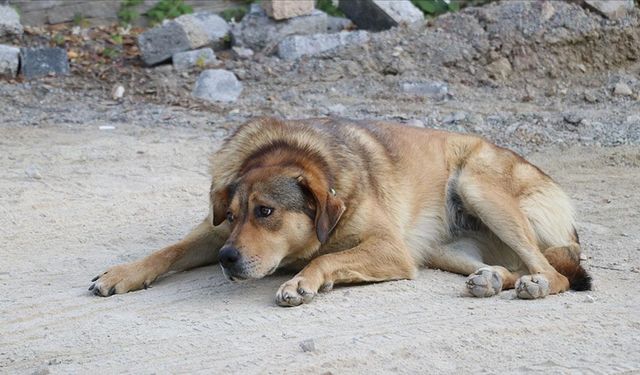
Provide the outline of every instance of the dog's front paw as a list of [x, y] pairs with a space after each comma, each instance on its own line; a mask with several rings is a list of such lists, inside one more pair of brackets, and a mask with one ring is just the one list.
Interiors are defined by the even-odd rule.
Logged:
[[490, 297], [499, 293], [502, 289], [503, 282], [500, 274], [491, 268], [486, 267], [479, 269], [468, 277], [466, 283], [466, 289], [469, 294], [476, 297]]
[[550, 284], [548, 280], [544, 275], [540, 274], [533, 275], [526, 275], [517, 280], [515, 286], [517, 296], [521, 299], [533, 299], [544, 298], [549, 294], [550, 290]]
[[106, 297], [116, 294], [120, 294], [141, 289], [145, 289], [154, 281], [157, 276], [156, 272], [142, 261], [118, 265], [110, 268], [105, 272], [95, 277], [92, 281], [89, 291], [96, 295]]
[[297, 306], [305, 303], [309, 303], [315, 296], [317, 292], [317, 288], [313, 288], [305, 277], [301, 276], [297, 276], [286, 282], [281, 286], [276, 294], [276, 303], [281, 306]]

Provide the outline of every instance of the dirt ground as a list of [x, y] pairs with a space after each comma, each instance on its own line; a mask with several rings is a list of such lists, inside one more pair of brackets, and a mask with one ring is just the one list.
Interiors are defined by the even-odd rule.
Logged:
[[[435, 270], [422, 270], [416, 280], [340, 288], [316, 298], [311, 304], [286, 309], [274, 305], [275, 290], [288, 276], [282, 275], [242, 284], [227, 282], [218, 267], [213, 266], [167, 276], [148, 290], [100, 299], [87, 291], [90, 279], [105, 267], [141, 257], [150, 251], [175, 241], [207, 213], [206, 156], [220, 143], [210, 129], [125, 127], [107, 131], [50, 125], [36, 128], [3, 128], [0, 143], [1, 238], [0, 297], [0, 369], [7, 373], [159, 372], [252, 373], [359, 373], [366, 367], [370, 373], [455, 373], [490, 372], [611, 373], [640, 371], [640, 318], [637, 312], [640, 301], [635, 289], [640, 278], [640, 199], [637, 194], [640, 177], [640, 152], [637, 147], [550, 149], [528, 155], [567, 188], [578, 207], [581, 238], [596, 288], [591, 292], [571, 292], [537, 301], [516, 300], [510, 290], [488, 300], [460, 297], [464, 277]], [[312, 339], [316, 350], [304, 353], [299, 343]]]
[[[445, 16], [419, 29], [402, 28], [373, 35], [370, 44], [289, 63], [258, 53], [252, 61], [221, 57], [222, 67], [233, 71], [245, 86], [239, 102], [223, 105], [197, 102], [188, 96], [197, 72], [179, 76], [167, 65], [146, 69], [125, 66], [104, 80], [73, 74], [67, 78], [52, 77], [30, 82], [0, 80], [0, 373], [268, 373], [318, 374], [393, 373], [640, 373], [640, 294], [635, 292], [640, 280], [640, 30], [640, 13], [611, 22], [566, 2], [508, 1]], [[484, 300], [460, 296], [465, 277], [435, 270], [422, 270], [416, 280], [337, 288], [304, 306], [283, 309], [274, 304], [275, 291], [289, 276], [279, 275], [241, 284], [229, 283], [216, 265], [164, 277], [147, 290], [102, 299], [88, 292], [89, 280], [109, 266], [136, 259], [177, 240], [208, 213], [208, 156], [233, 128], [255, 114], [295, 118], [327, 115], [394, 120], [413, 125], [476, 133], [522, 153], [562, 184], [578, 206], [580, 237], [595, 286], [593, 292], [570, 292], [536, 301], [515, 300], [512, 290]], [[404, 91], [402, 84], [443, 81], [449, 90], [443, 99]], [[123, 101], [111, 100], [110, 87], [122, 83], [127, 90]], [[491, 72], [495, 62], [509, 60], [513, 71]], [[634, 95], [613, 95], [617, 83], [627, 84]]]

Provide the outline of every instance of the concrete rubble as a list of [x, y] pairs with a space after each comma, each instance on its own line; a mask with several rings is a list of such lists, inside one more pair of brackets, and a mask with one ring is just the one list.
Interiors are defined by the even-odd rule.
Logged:
[[348, 1], [340, 1], [339, 8], [361, 29], [376, 31], [385, 30], [403, 23], [411, 24], [425, 20], [422, 12], [408, 0], [350, 0]]
[[168, 21], [141, 34], [138, 38], [138, 43], [142, 56], [143, 61], [148, 65], [153, 65], [164, 61], [170, 58], [176, 53], [195, 49], [208, 45], [213, 45], [220, 44], [222, 39], [226, 36], [229, 30], [229, 25], [220, 16], [210, 13], [198, 13], [194, 14], [184, 15], [172, 20]]
[[365, 31], [356, 31], [354, 32], [342, 32], [330, 34], [300, 35], [289, 36], [282, 41], [278, 46], [278, 56], [283, 59], [288, 60], [293, 60], [305, 56], [315, 55], [341, 47], [352, 44], [362, 44], [369, 41], [369, 33]]
[[308, 15], [312, 13], [315, 8], [314, 6], [315, 0], [264, 0], [260, 3], [268, 16], [276, 20], [280, 20], [289, 19], [294, 17]]
[[208, 101], [215, 102], [220, 102], [227, 103], [236, 101], [242, 91], [242, 85], [233, 73], [229, 71], [220, 69], [210, 69], [202, 72], [196, 82], [195, 87], [192, 93], [194, 97]]

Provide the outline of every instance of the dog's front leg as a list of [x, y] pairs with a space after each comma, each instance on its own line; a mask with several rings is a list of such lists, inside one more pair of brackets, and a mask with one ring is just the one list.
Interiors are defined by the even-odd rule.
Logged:
[[314, 298], [318, 291], [329, 291], [336, 284], [342, 284], [364, 282], [374, 282], [414, 278], [416, 267], [408, 250], [402, 241], [391, 235], [378, 233], [368, 238], [356, 247], [343, 251], [320, 256], [314, 259], [300, 272], [293, 278], [282, 285], [276, 295], [276, 303], [281, 306], [295, 306], [309, 302]]
[[207, 218], [187, 235], [182, 241], [155, 252], [139, 260], [114, 266], [94, 278], [89, 290], [100, 296], [110, 296], [114, 294], [119, 294], [146, 288], [158, 277], [170, 271], [180, 271], [217, 262], [218, 251], [228, 236], [228, 228], [226, 224], [220, 225], [216, 227], [212, 226], [211, 219]]

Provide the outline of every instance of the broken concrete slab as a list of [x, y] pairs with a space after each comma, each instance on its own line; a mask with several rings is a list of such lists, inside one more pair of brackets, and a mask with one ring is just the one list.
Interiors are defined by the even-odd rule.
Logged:
[[221, 69], [210, 69], [202, 72], [196, 82], [192, 95], [197, 98], [214, 102], [232, 102], [236, 101], [242, 91], [242, 85], [233, 73], [229, 71]]
[[616, 19], [620, 18], [624, 16], [635, 7], [634, 0], [584, 0], [583, 4], [586, 8], [591, 10], [607, 18], [612, 19]]
[[59, 75], [64, 75], [69, 74], [69, 64], [66, 50], [61, 48], [21, 48], [20, 53], [20, 71], [26, 79], [32, 79], [52, 74]]
[[195, 13], [197, 14], [184, 15], [155, 27], [139, 35], [138, 40], [138, 45], [140, 49], [143, 61], [148, 65], [153, 65], [164, 61], [172, 57], [174, 54], [202, 47], [206, 45], [215, 45], [221, 41], [229, 31], [229, 25], [220, 17], [214, 14], [208, 13]]
[[409, 24], [425, 20], [422, 12], [408, 0], [350, 0], [348, 1], [340, 1], [339, 8], [361, 29], [377, 31], [385, 30], [403, 23]]
[[365, 31], [345, 32], [309, 35], [304, 36], [298, 35], [290, 36], [284, 39], [278, 46], [278, 56], [283, 59], [288, 60], [293, 60], [305, 56], [316, 55], [320, 53], [332, 50], [336, 48], [352, 44], [362, 44], [369, 41], [369, 33]]
[[276, 20], [282, 20], [305, 15], [311, 14], [315, 8], [315, 0], [262, 0], [261, 5], [268, 16]]
[[283, 39], [290, 35], [305, 35], [321, 33], [325, 33], [327, 29], [327, 14], [318, 10], [314, 10], [312, 14], [293, 18], [281, 21], [275, 21], [267, 16], [266, 12], [260, 6], [252, 6], [251, 11], [244, 17], [240, 23], [233, 25], [231, 29], [232, 41], [234, 45], [246, 47], [250, 48], [256, 51], [270, 50], [275, 48]]
[[0, 45], [0, 76], [10, 77], [14, 77], [18, 74], [19, 62], [20, 48], [15, 47], [7, 45]]
[[172, 58], [173, 67], [178, 71], [183, 71], [192, 69], [197, 67], [199, 68], [210, 67], [218, 62], [214, 51], [210, 48], [203, 48], [197, 50], [175, 53]]
[[20, 17], [17, 11], [13, 8], [7, 5], [0, 5], [0, 37], [8, 35], [16, 35], [18, 36], [23, 34], [23, 27], [20, 21]]

